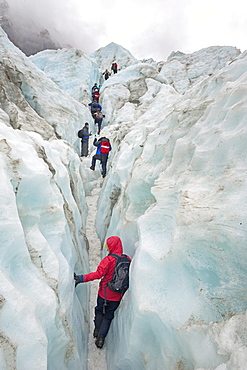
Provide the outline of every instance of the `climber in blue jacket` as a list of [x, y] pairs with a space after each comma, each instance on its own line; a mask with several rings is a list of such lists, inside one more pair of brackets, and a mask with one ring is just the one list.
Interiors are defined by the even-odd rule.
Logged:
[[109, 152], [111, 151], [111, 147], [110, 140], [107, 138], [102, 134], [102, 137], [99, 139], [96, 138], [96, 135], [93, 144], [93, 145], [97, 147], [97, 149], [96, 153], [92, 158], [92, 163], [90, 169], [94, 171], [95, 170], [96, 160], [100, 160], [100, 161], [102, 168], [102, 177], [104, 178], [106, 175], [106, 166], [108, 158]]
[[99, 108], [101, 112], [102, 108], [103, 107], [99, 104], [98, 103], [96, 100], [93, 100], [92, 102], [87, 105], [91, 108], [91, 113], [93, 117], [94, 113], [96, 113]]

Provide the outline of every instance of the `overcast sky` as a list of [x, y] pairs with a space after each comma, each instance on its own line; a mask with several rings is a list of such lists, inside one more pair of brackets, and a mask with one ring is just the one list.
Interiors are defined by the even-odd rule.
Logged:
[[129, 50], [136, 58], [140, 59], [153, 57], [156, 61], [166, 60], [172, 51], [179, 51], [190, 53], [205, 47], [218, 45], [223, 46], [235, 46], [242, 51], [247, 50], [247, 0], [120, 0], [27, 0], [7, 0], [11, 10], [18, 14], [17, 20], [32, 19], [49, 30], [51, 34], [61, 41], [88, 53], [92, 52], [112, 42], [119, 44]]

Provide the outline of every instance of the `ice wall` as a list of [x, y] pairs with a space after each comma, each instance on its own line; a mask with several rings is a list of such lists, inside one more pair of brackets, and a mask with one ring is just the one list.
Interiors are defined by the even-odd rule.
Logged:
[[[0, 169], [1, 173], [0, 194], [1, 211], [0, 216], [1, 233], [0, 238], [0, 273], [1, 277], [0, 300], [0, 343], [0, 369], [32, 370], [37, 369], [86, 369], [87, 357], [88, 311], [88, 286], [81, 287], [81, 295], [75, 294], [73, 276], [74, 269], [88, 269], [87, 242], [85, 234], [85, 225], [87, 212], [84, 188], [81, 175], [85, 175], [85, 169], [81, 167], [79, 158], [71, 144], [75, 141], [74, 130], [80, 127], [80, 118], [87, 114], [86, 109], [59, 88], [39, 70], [16, 48], [12, 45], [1, 30], [0, 41], [1, 78], [0, 89], [1, 102], [0, 111]], [[62, 134], [68, 141], [56, 139]]]
[[[123, 106], [112, 114], [113, 119], [108, 131], [115, 145], [115, 154], [111, 161], [110, 174], [103, 188], [96, 223], [99, 235], [103, 237], [116, 233], [123, 239], [125, 250], [134, 256], [131, 278], [131, 287], [117, 316], [110, 334], [114, 339], [107, 342], [109, 369], [231, 369], [236, 368], [245, 369], [247, 357], [244, 331], [246, 327], [246, 270], [247, 264], [245, 247], [246, 241], [246, 140], [246, 103], [245, 94], [247, 83], [246, 54], [243, 54], [234, 61], [216, 71], [182, 95], [178, 94], [168, 85], [157, 86], [157, 77], [147, 75], [142, 77], [148, 88], [143, 90], [138, 103], [131, 105], [127, 98]], [[103, 101], [116, 94], [116, 81], [105, 89]], [[124, 88], [126, 98], [132, 89], [123, 84], [119, 89], [121, 95]], [[225, 53], [222, 47], [212, 59]], [[209, 64], [205, 62], [203, 73], [210, 69]], [[105, 201], [108, 197], [112, 202], [106, 207]], [[153, 99], [150, 99], [149, 88], [153, 91]], [[106, 221], [102, 227], [102, 217]]]
[[[46, 125], [44, 138], [48, 139], [48, 135], [54, 135], [58, 138], [67, 140], [71, 144], [77, 146], [79, 141], [76, 134], [86, 120], [90, 123], [91, 117], [88, 107], [71, 98], [69, 94], [61, 89], [37, 67], [7, 39], [5, 34], [0, 28], [1, 56], [2, 67], [1, 70], [3, 86], [2, 91], [3, 101], [1, 99], [2, 109], [10, 115], [10, 121], [14, 128], [21, 127], [26, 130], [36, 130], [43, 135], [44, 131], [43, 126]], [[27, 119], [22, 118], [23, 110], [28, 111], [32, 107], [32, 114], [37, 113], [36, 120], [41, 123], [37, 125], [34, 120], [27, 115]], [[53, 126], [49, 130], [47, 125]]]
[[88, 110], [87, 104], [91, 102], [91, 88], [94, 84], [99, 82], [99, 74], [98, 66], [95, 61], [90, 58], [80, 50], [76, 49], [63, 49], [61, 50], [47, 50], [30, 57], [30, 60], [36, 65], [63, 90], [70, 94], [74, 98], [85, 105]]
[[210, 46], [212, 47], [205, 48], [191, 54], [186, 54], [179, 52], [174, 52], [169, 56], [167, 62], [159, 62], [160, 75], [166, 78], [168, 83], [172, 85], [179, 93], [183, 93], [196, 84], [214, 73], [225, 66], [228, 62], [233, 60], [240, 55], [240, 50], [232, 47], [228, 47]]

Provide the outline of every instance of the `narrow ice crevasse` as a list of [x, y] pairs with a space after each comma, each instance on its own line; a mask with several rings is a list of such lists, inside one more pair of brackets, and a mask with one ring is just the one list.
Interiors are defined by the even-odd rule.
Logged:
[[[92, 191], [90, 196], [86, 196], [86, 200], [88, 208], [88, 213], [86, 225], [86, 235], [88, 240], [89, 246], [89, 250], [90, 272], [95, 271], [102, 257], [101, 244], [95, 230], [95, 222], [97, 210], [97, 203], [102, 184], [102, 178], [98, 178], [96, 185]], [[94, 315], [94, 308], [96, 304], [99, 280], [96, 280], [89, 283], [90, 285], [90, 328], [88, 342], [88, 370], [107, 370], [106, 357], [106, 352], [105, 348], [99, 350], [95, 345], [95, 340], [93, 337], [94, 321], [93, 323]]]

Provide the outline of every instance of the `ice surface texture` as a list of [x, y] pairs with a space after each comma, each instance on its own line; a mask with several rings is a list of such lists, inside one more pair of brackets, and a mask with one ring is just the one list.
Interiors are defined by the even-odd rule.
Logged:
[[[0, 219], [1, 231], [0, 254], [1, 296], [1, 346], [0, 369], [71, 369], [86, 367], [88, 326], [86, 318], [88, 310], [88, 302], [77, 297], [74, 292], [73, 272], [76, 264], [81, 269], [87, 269], [88, 259], [86, 251], [86, 240], [84, 235], [86, 214], [85, 195], [79, 168], [80, 160], [69, 142], [57, 139], [53, 124], [57, 123], [57, 130], [63, 132], [68, 141], [75, 141], [74, 130], [69, 131], [61, 117], [70, 117], [61, 111], [67, 106], [70, 111], [71, 122], [80, 127], [79, 119], [80, 115], [79, 103], [64, 94], [20, 52], [9, 43], [1, 32], [1, 76], [0, 143], [0, 164], [1, 178], [0, 191], [1, 215]], [[85, 286], [84, 291], [86, 295], [89, 288]], [[59, 117], [53, 112], [60, 110]], [[31, 91], [37, 95], [31, 97]], [[41, 108], [45, 104], [45, 110]]]

